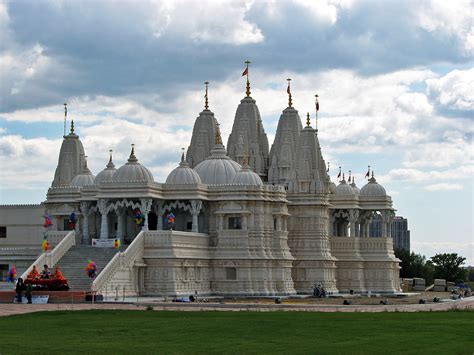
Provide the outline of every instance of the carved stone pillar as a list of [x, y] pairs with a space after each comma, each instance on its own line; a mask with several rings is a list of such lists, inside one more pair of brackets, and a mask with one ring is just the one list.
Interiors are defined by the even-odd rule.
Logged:
[[349, 217], [350, 233], [350, 237], [356, 237], [356, 223], [359, 218], [359, 211], [357, 210], [352, 209], [350, 210], [349, 211]]
[[141, 230], [148, 231], [148, 214], [149, 214], [151, 210], [152, 200], [151, 198], [142, 198], [141, 200], [140, 198], [141, 204], [141, 208], [140, 208], [144, 216], [144, 224]]
[[124, 238], [124, 213], [125, 211], [123, 209], [119, 208], [117, 208], [115, 212], [116, 212], [117, 218], [117, 239], [119, 239], [123, 244]]
[[198, 219], [199, 214], [202, 207], [202, 201], [198, 200], [192, 200], [191, 203], [192, 224], [192, 232], [198, 233], [199, 232]]
[[81, 202], [80, 207], [81, 212], [83, 217], [82, 222], [83, 220], [82, 235], [83, 244], [88, 245], [90, 244], [89, 227], [89, 207], [90, 203], [88, 202]]
[[154, 208], [157, 215], [157, 230], [163, 230], [163, 202], [161, 201], [155, 201]]
[[108, 212], [107, 208], [108, 200], [106, 199], [99, 199], [98, 205], [99, 211], [101, 215], [101, 222], [100, 239], [108, 239], [108, 216], [107, 218]]

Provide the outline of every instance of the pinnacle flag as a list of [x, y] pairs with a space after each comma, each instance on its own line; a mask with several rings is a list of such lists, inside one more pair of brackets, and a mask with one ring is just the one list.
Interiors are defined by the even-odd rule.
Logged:
[[338, 180], [341, 176], [341, 167], [337, 176]]
[[316, 107], [316, 111], [319, 111], [319, 102], [317, 94], [316, 96], [316, 102], [315, 103]]
[[365, 178], [368, 178], [370, 174], [370, 166], [369, 168], [366, 174], [365, 173]]
[[288, 83], [287, 92], [289, 94], [291, 94], [290, 87], [290, 86]]
[[248, 75], [248, 67], [246, 68], [245, 69], [242, 74], [242, 76]]

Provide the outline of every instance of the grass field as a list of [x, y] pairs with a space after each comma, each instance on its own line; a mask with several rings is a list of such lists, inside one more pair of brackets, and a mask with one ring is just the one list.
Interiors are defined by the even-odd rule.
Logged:
[[0, 354], [42, 353], [46, 354], [71, 353], [147, 354], [152, 353], [259, 353], [317, 353], [338, 354], [370, 353], [385, 354], [391, 353], [432, 354], [474, 354], [474, 312], [370, 313], [242, 312], [105, 311], [68, 311], [33, 313], [0, 318]]

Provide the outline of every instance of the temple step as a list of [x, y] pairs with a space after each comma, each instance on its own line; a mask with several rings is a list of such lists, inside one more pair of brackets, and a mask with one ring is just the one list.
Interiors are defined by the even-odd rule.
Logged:
[[[71, 248], [59, 261], [57, 264], [61, 269], [64, 276], [68, 281], [69, 286], [71, 291], [85, 290], [89, 290], [91, 286], [92, 281], [86, 273], [85, 269], [88, 265], [88, 261], [91, 260], [96, 263], [98, 270], [98, 275], [103, 270], [117, 252], [117, 250], [110, 248], [101, 248], [83, 245], [76, 245]], [[122, 251], [125, 248], [121, 248]]]

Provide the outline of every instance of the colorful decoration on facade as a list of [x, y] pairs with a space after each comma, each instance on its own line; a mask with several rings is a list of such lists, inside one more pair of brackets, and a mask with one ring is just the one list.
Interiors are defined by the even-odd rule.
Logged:
[[50, 248], [50, 243], [49, 243], [47, 238], [48, 238], [46, 233], [45, 232], [42, 244], [42, 248], [43, 252], [47, 252]]
[[17, 274], [16, 269], [14, 265], [12, 265], [7, 274], [7, 278], [6, 281], [9, 282], [13, 283], [15, 282], [17, 278]]
[[76, 225], [78, 221], [78, 218], [75, 212], [72, 212], [69, 217], [69, 226], [71, 229], [75, 229]]
[[92, 260], [88, 260], [88, 264], [85, 270], [88, 276], [92, 279], [96, 277], [98, 272], [97, 265]]
[[53, 226], [53, 224], [52, 217], [50, 215], [46, 214], [44, 216], [44, 222], [43, 227], [47, 229]]
[[121, 246], [121, 240], [119, 239], [115, 239], [114, 242], [114, 249], [118, 250]]
[[143, 227], [145, 222], [145, 215], [140, 211], [142, 210], [137, 209], [135, 213], [135, 222], [138, 226]]

